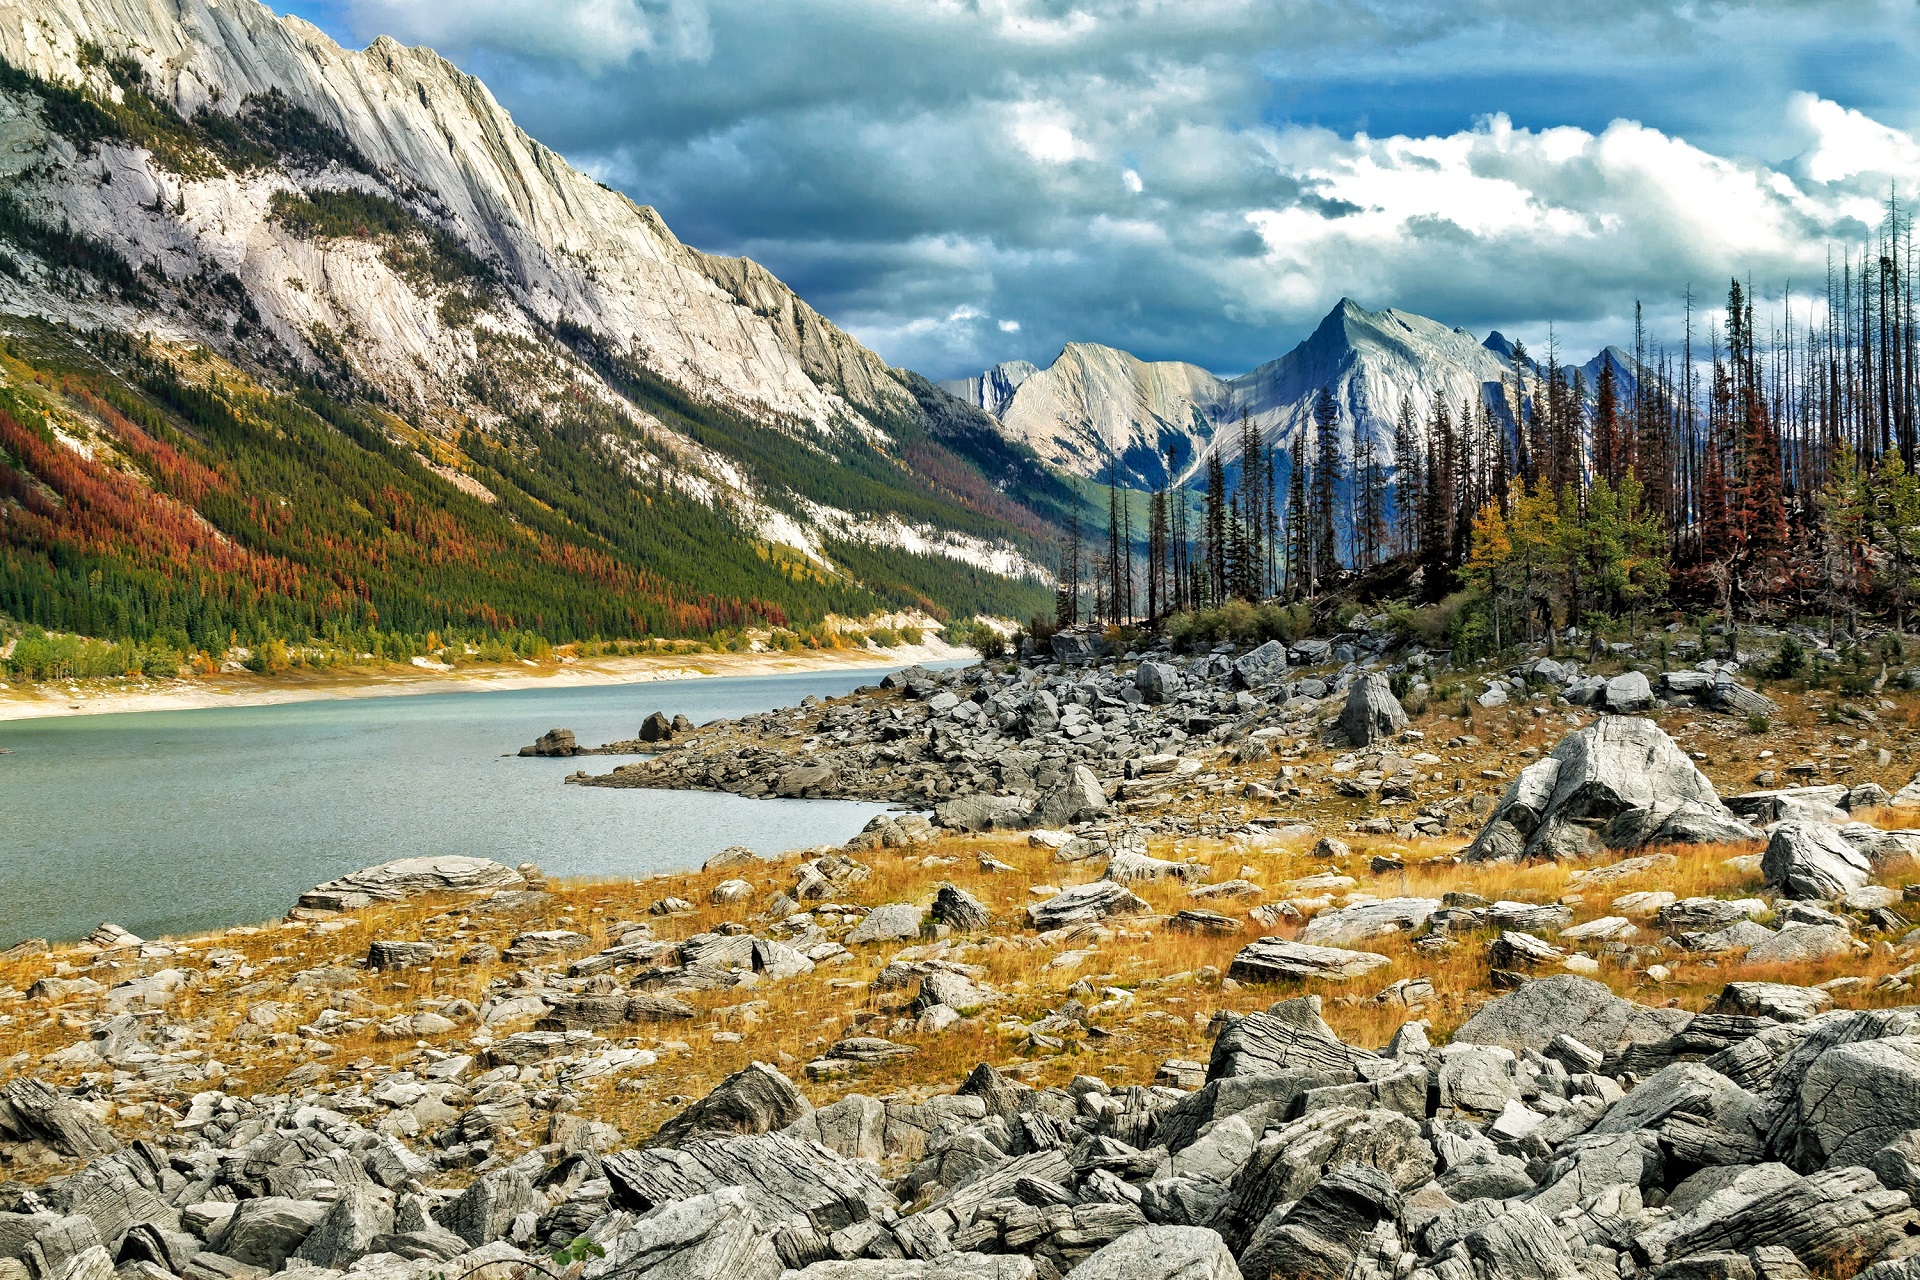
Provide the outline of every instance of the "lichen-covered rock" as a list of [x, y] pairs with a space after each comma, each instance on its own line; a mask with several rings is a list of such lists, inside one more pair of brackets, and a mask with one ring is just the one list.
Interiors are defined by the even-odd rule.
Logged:
[[1386, 676], [1378, 672], [1369, 672], [1356, 679], [1350, 688], [1338, 722], [1338, 730], [1349, 745], [1358, 748], [1395, 736], [1409, 727], [1407, 715], [1392, 691]]
[[652, 1141], [654, 1146], [669, 1147], [720, 1134], [760, 1134], [787, 1128], [813, 1111], [812, 1105], [780, 1070], [766, 1063], [756, 1062], [726, 1078], [703, 1098], [687, 1107], [662, 1125]]
[[1831, 899], [1866, 883], [1873, 868], [1868, 858], [1847, 841], [1835, 827], [1822, 823], [1786, 822], [1775, 828], [1762, 859], [1761, 869], [1768, 882], [1787, 896], [1800, 899]]
[[1229, 969], [1229, 976], [1242, 982], [1267, 982], [1312, 979], [1343, 981], [1359, 977], [1391, 963], [1390, 958], [1374, 953], [1311, 945], [1269, 937], [1249, 944], [1236, 954]]

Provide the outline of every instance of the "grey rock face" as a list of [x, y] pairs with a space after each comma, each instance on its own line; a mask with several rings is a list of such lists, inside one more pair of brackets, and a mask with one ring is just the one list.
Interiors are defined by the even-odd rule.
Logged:
[[317, 887], [300, 897], [301, 907], [329, 910], [353, 909], [375, 901], [400, 901], [433, 894], [465, 894], [524, 889], [527, 883], [519, 871], [488, 859], [451, 855], [441, 855], [398, 860], [366, 868]]
[[1242, 1280], [1242, 1273], [1220, 1235], [1211, 1229], [1200, 1227], [1149, 1225], [1131, 1230], [1092, 1254], [1067, 1273], [1068, 1280]]
[[1548, 757], [1526, 767], [1511, 785], [1466, 853], [1470, 861], [1510, 860], [1522, 857], [1583, 857], [1607, 848], [1631, 848], [1666, 840], [1759, 838], [1721, 805], [1712, 784], [1658, 726], [1646, 719], [1610, 716], [1565, 737]]
[[1170, 664], [1150, 661], [1140, 663], [1135, 675], [1135, 685], [1146, 703], [1153, 705], [1163, 704], [1178, 694], [1183, 684], [1179, 671]]
[[1105, 655], [1107, 646], [1103, 640], [1096, 636], [1061, 631], [1051, 638], [1050, 645], [1054, 661], [1064, 665], [1080, 665], [1094, 661]]
[[584, 1274], [594, 1280], [617, 1275], [624, 1280], [704, 1280], [708, 1277], [738, 1277], [742, 1280], [777, 1280], [783, 1267], [767, 1233], [756, 1224], [746, 1191], [728, 1187], [668, 1205], [604, 1242], [606, 1258], [593, 1260]]
[[1321, 912], [1314, 916], [1300, 936], [1302, 943], [1329, 946], [1349, 946], [1412, 932], [1423, 926], [1442, 905], [1441, 900], [1422, 898], [1393, 898], [1341, 909]]
[[1758, 942], [1747, 950], [1745, 959], [1748, 964], [1792, 964], [1852, 954], [1854, 941], [1851, 931], [1842, 925], [1789, 924], [1771, 936]]
[[1386, 675], [1371, 671], [1357, 679], [1351, 687], [1338, 723], [1339, 731], [1350, 745], [1357, 748], [1396, 736], [1408, 727], [1407, 715], [1393, 694]]
[[1799, 1132], [1796, 1164], [1814, 1168], [1860, 1163], [1907, 1131], [1920, 1126], [1920, 1037], [1903, 1036], [1835, 1046], [1822, 1053], [1807, 1070], [1795, 1101]]
[[894, 1200], [871, 1166], [842, 1158], [822, 1146], [776, 1132], [752, 1136], [702, 1139], [673, 1148], [621, 1151], [604, 1159], [603, 1168], [612, 1184], [615, 1205], [639, 1214], [727, 1187], [742, 1188], [747, 1194], [747, 1212], [762, 1228], [785, 1224], [797, 1215], [808, 1220], [816, 1231], [829, 1232], [869, 1219], [877, 1209], [894, 1207]]
[[1033, 1280], [1037, 1273], [1034, 1262], [1024, 1256], [1000, 1254], [993, 1255], [970, 1252], [950, 1252], [931, 1259], [831, 1260], [816, 1262], [805, 1268], [781, 1273], [781, 1280]]
[[1262, 938], [1236, 953], [1228, 975], [1243, 982], [1268, 982], [1314, 978], [1341, 981], [1357, 978], [1391, 963], [1388, 957], [1372, 953], [1311, 945], [1274, 938]]
[[27, 1078], [10, 1081], [0, 1092], [0, 1133], [14, 1141], [43, 1143], [63, 1155], [82, 1158], [101, 1157], [119, 1149], [119, 1141], [91, 1112], [43, 1081]]
[[[1310, 997], [1303, 1001], [1288, 1001], [1265, 1013], [1257, 1013], [1229, 1023], [1215, 1040], [1208, 1069], [1208, 1081], [1302, 1070], [1327, 1074], [1329, 1083], [1346, 1083], [1356, 1078], [1356, 1064], [1374, 1056], [1344, 1044], [1316, 1014], [1298, 1007], [1318, 998]], [[1223, 1085], [1222, 1099], [1230, 1096]]]
[[1762, 859], [1762, 871], [1769, 883], [1787, 896], [1800, 899], [1831, 899], [1865, 884], [1872, 870], [1871, 862], [1833, 827], [1822, 823], [1787, 822], [1775, 828]]
[[1031, 803], [1019, 796], [1005, 795], [971, 795], [943, 802], [935, 807], [935, 824], [948, 829], [969, 832], [1020, 829], [1034, 825]]
[[1100, 880], [1066, 889], [1051, 899], [1027, 907], [1029, 920], [1033, 927], [1043, 931], [1071, 924], [1088, 923], [1115, 915], [1147, 914], [1151, 911], [1150, 905], [1114, 881]]
[[1629, 671], [1607, 680], [1604, 696], [1605, 708], [1610, 714], [1625, 715], [1635, 715], [1650, 709], [1653, 704], [1653, 693], [1647, 677], [1639, 671]]
[[937, 891], [930, 913], [934, 919], [962, 932], [984, 929], [989, 925], [991, 917], [986, 907], [974, 896], [952, 884], [942, 884]]
[[1267, 642], [1234, 660], [1232, 667], [1234, 683], [1237, 687], [1250, 690], [1264, 688], [1284, 679], [1287, 667], [1287, 647], [1276, 640]]
[[278, 1270], [329, 1212], [329, 1206], [315, 1201], [294, 1200], [284, 1197], [268, 1196], [241, 1201], [212, 1246], [214, 1251], [242, 1263], [271, 1271]]
[[371, 1185], [357, 1181], [341, 1189], [339, 1197], [293, 1254], [295, 1260], [335, 1270], [343, 1270], [370, 1251], [375, 1240], [393, 1229], [393, 1215], [390, 1204]]
[[368, 945], [367, 968], [375, 970], [404, 969], [430, 964], [434, 956], [435, 946], [430, 942], [377, 940]]
[[1090, 768], [1083, 764], [1075, 764], [1061, 783], [1043, 794], [1033, 808], [1032, 821], [1041, 826], [1058, 827], [1094, 818], [1107, 810], [1108, 802], [1098, 778]]
[[758, 1061], [726, 1078], [707, 1095], [664, 1123], [653, 1140], [655, 1146], [670, 1147], [719, 1134], [762, 1134], [789, 1127], [812, 1112], [812, 1106], [779, 1069]]
[[854, 945], [862, 943], [905, 940], [919, 938], [924, 912], [917, 905], [896, 903], [873, 908], [844, 939], [845, 944]]
[[1887, 802], [1888, 807], [1901, 808], [1920, 808], [1920, 774], [1916, 774], [1913, 780], [1895, 792]]
[[1569, 973], [1537, 978], [1485, 1005], [1456, 1032], [1454, 1042], [1501, 1045], [1511, 1049], [1544, 1051], [1558, 1035], [1568, 1035], [1605, 1053], [1618, 1044], [1664, 1040], [1692, 1019], [1684, 1010], [1651, 1009], [1616, 995], [1601, 983]]

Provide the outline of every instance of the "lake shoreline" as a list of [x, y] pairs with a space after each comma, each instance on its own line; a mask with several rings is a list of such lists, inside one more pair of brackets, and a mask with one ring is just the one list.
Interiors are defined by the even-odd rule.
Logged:
[[232, 673], [135, 686], [131, 680], [78, 682], [74, 685], [30, 685], [0, 689], [0, 722], [149, 711], [175, 711], [413, 695], [621, 685], [678, 680], [808, 673], [841, 670], [895, 670], [912, 664], [974, 659], [974, 651], [931, 638], [918, 645], [899, 645], [890, 649], [801, 650], [797, 652], [711, 653], [599, 658], [525, 666], [498, 664], [441, 670], [401, 665], [314, 673], [292, 672], [272, 676]]

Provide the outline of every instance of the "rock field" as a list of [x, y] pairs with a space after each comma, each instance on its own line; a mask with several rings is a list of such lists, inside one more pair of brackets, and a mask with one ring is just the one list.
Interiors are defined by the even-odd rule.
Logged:
[[1365, 630], [1329, 643], [898, 675], [851, 698], [702, 727], [650, 718], [647, 759], [585, 782], [908, 800], [933, 812], [886, 814], [847, 845], [768, 857], [735, 848], [680, 876], [579, 885], [475, 857], [421, 857], [364, 869], [302, 894], [282, 922], [147, 942], [109, 924], [77, 947], [28, 940], [0, 958], [0, 1280], [453, 1280], [469, 1274], [569, 1280], [954, 1280], [1380, 1277], [1384, 1280], [1735, 1280], [1812, 1275], [1920, 1279], [1920, 1019], [1920, 778], [1911, 781], [1920, 701], [1888, 695], [1861, 720], [1704, 670], [1586, 676], [1550, 659], [1473, 681], [1386, 652]]

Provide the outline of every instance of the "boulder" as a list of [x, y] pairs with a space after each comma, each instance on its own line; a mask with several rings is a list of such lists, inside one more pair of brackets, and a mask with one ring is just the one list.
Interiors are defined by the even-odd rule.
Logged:
[[1913, 780], [1894, 793], [1886, 803], [1889, 808], [1920, 808], [1920, 774], [1916, 774]]
[[1245, 1275], [1328, 1278], [1392, 1274], [1400, 1252], [1397, 1228], [1403, 1211], [1399, 1190], [1384, 1172], [1359, 1163], [1337, 1167], [1291, 1206], [1269, 1215], [1257, 1228], [1239, 1260]]
[[1781, 1022], [1802, 1022], [1832, 1008], [1832, 998], [1829, 993], [1818, 989], [1787, 984], [1759, 982], [1733, 982], [1726, 985], [1713, 1007], [1714, 1011], [1750, 1017], [1770, 1017]]
[[1060, 827], [1094, 818], [1107, 810], [1108, 802], [1097, 776], [1085, 764], [1075, 764], [1061, 782], [1041, 795], [1032, 812], [1032, 822], [1045, 827]]
[[643, 722], [637, 736], [639, 741], [650, 743], [664, 742], [670, 740], [675, 732], [673, 724], [663, 712], [655, 711], [647, 716]]
[[1179, 693], [1183, 683], [1178, 669], [1170, 664], [1152, 661], [1143, 661], [1135, 672], [1135, 686], [1142, 696], [1144, 702], [1150, 705], [1164, 704]]
[[1287, 668], [1287, 647], [1279, 641], [1271, 640], [1235, 659], [1232, 665], [1232, 676], [1235, 687], [1250, 690], [1268, 687], [1284, 678]]
[[944, 883], [939, 886], [930, 910], [933, 919], [959, 931], [975, 931], [987, 928], [991, 921], [990, 913], [983, 903], [971, 894], [949, 883]]
[[1050, 650], [1054, 661], [1063, 665], [1084, 665], [1105, 656], [1108, 648], [1103, 638], [1096, 635], [1060, 631], [1050, 638]]
[[1354, 1080], [1356, 1064], [1374, 1059], [1374, 1054], [1346, 1045], [1319, 1016], [1320, 998], [1316, 994], [1278, 1002], [1266, 1011], [1227, 1021], [1214, 1042], [1207, 1073], [1210, 1082], [1241, 1076], [1267, 1075], [1294, 1070], [1325, 1073], [1326, 1078], [1306, 1087], [1317, 1087], [1322, 1083], [1345, 1083]]
[[1153, 857], [1135, 848], [1121, 846], [1115, 848], [1103, 873], [1103, 878], [1120, 883], [1173, 879], [1191, 881], [1204, 877], [1210, 869], [1203, 864], [1170, 861]]
[[1662, 1042], [1691, 1021], [1692, 1015], [1685, 1010], [1648, 1008], [1619, 996], [1598, 981], [1572, 974], [1557, 974], [1528, 981], [1515, 990], [1482, 1006], [1454, 1035], [1454, 1043], [1501, 1045], [1510, 1049], [1544, 1051], [1558, 1035], [1568, 1035], [1605, 1053], [1624, 1043]]
[[372, 1250], [373, 1240], [393, 1230], [393, 1214], [390, 1206], [368, 1181], [351, 1181], [341, 1188], [339, 1196], [294, 1252], [295, 1260], [334, 1270], [343, 1270]]
[[370, 944], [366, 961], [367, 967], [374, 971], [406, 969], [431, 964], [436, 949], [433, 943], [421, 941], [376, 940]]
[[1905, 1193], [1885, 1189], [1871, 1171], [1860, 1167], [1834, 1167], [1805, 1178], [1791, 1178], [1770, 1190], [1716, 1205], [1711, 1197], [1698, 1209], [1637, 1238], [1635, 1245], [1658, 1261], [1772, 1245], [1787, 1248], [1807, 1270], [1819, 1274], [1847, 1275], [1903, 1239], [1915, 1214]]
[[1861, 1163], [1909, 1129], [1920, 1128], [1920, 1036], [1901, 1036], [1833, 1046], [1820, 1054], [1808, 1068], [1793, 1102], [1798, 1134], [1795, 1162], [1808, 1169]]
[[1382, 673], [1368, 672], [1353, 682], [1338, 722], [1338, 729], [1351, 747], [1359, 748], [1395, 736], [1408, 727], [1408, 717], [1391, 690], [1387, 677]]
[[[779, 1272], [780, 1280], [1034, 1280], [1037, 1274], [1033, 1260], [1017, 1254], [984, 1254], [972, 1252], [946, 1252], [929, 1259], [905, 1258], [831, 1260], [816, 1262], [802, 1269]], [[734, 1277], [734, 1271], [698, 1272], [702, 1280], [708, 1275]]]
[[709, 1277], [731, 1280], [778, 1280], [784, 1268], [770, 1236], [756, 1220], [748, 1191], [738, 1187], [724, 1187], [667, 1205], [600, 1243], [606, 1256], [591, 1263], [586, 1274], [596, 1277], [616, 1276], [623, 1280], [704, 1280]]
[[564, 728], [554, 728], [544, 733], [530, 745], [521, 748], [518, 754], [523, 757], [571, 757], [579, 752], [574, 732]]
[[786, 1128], [813, 1112], [813, 1107], [784, 1074], [770, 1064], [756, 1062], [726, 1078], [708, 1094], [663, 1123], [650, 1145], [658, 1147], [673, 1147], [722, 1134], [762, 1134]]
[[1242, 1280], [1243, 1275], [1221, 1236], [1207, 1227], [1148, 1225], [1133, 1229], [1093, 1253], [1067, 1273], [1067, 1280]]
[[1770, 717], [1778, 710], [1769, 699], [1752, 689], [1737, 683], [1731, 670], [1723, 668], [1715, 673], [1711, 701], [1718, 709], [1734, 715]]
[[784, 770], [775, 781], [773, 790], [776, 796], [787, 798], [805, 798], [829, 795], [839, 787], [838, 770], [829, 764], [800, 764]]
[[41, 1080], [17, 1077], [0, 1089], [0, 1135], [17, 1142], [42, 1144], [63, 1155], [87, 1160], [106, 1155], [119, 1149], [119, 1141], [91, 1111]]
[[442, 855], [396, 860], [356, 871], [302, 894], [298, 904], [304, 908], [336, 911], [363, 907], [374, 901], [397, 902], [434, 894], [469, 894], [526, 889], [527, 880], [519, 871], [488, 859], [456, 855]]
[[1465, 854], [1470, 861], [1591, 856], [1604, 848], [1632, 848], [1663, 841], [1757, 839], [1759, 835], [1724, 808], [1709, 780], [1654, 722], [1639, 718], [1610, 715], [1565, 737], [1549, 756], [1526, 767], [1512, 783]]
[[871, 942], [885, 942], [917, 939], [922, 931], [923, 911], [918, 905], [897, 903], [884, 905], [871, 910], [843, 940], [848, 946]]
[[1236, 954], [1229, 968], [1229, 977], [1242, 982], [1266, 982], [1313, 979], [1344, 981], [1359, 977], [1391, 963], [1388, 957], [1377, 954], [1308, 944], [1267, 937], [1247, 945]]
[[1134, 915], [1151, 913], [1151, 906], [1117, 882], [1100, 880], [1066, 889], [1052, 898], [1027, 908], [1029, 920], [1033, 927], [1042, 931], [1073, 924], [1089, 923], [1115, 915]]
[[1873, 869], [1869, 859], [1850, 844], [1835, 827], [1822, 823], [1786, 822], [1775, 828], [1762, 858], [1761, 869], [1768, 883], [1790, 898], [1823, 900], [1835, 898], [1866, 883]]
[[1852, 955], [1854, 940], [1850, 930], [1843, 925], [1788, 924], [1770, 937], [1755, 942], [1746, 951], [1745, 962], [1749, 964], [1795, 964]]
[[895, 1202], [872, 1163], [844, 1158], [820, 1144], [777, 1131], [761, 1134], [690, 1139], [672, 1148], [627, 1149], [605, 1157], [601, 1165], [612, 1188], [614, 1206], [639, 1215], [724, 1188], [739, 1188], [746, 1192], [744, 1214], [767, 1232], [802, 1217], [820, 1236], [872, 1218], [878, 1210], [895, 1208]]
[[1422, 928], [1442, 905], [1441, 900], [1403, 896], [1315, 914], [1299, 937], [1301, 942], [1318, 946], [1344, 947], [1409, 933]]
[[265, 1196], [241, 1201], [211, 1245], [213, 1251], [242, 1263], [272, 1271], [279, 1270], [329, 1212], [328, 1204], [279, 1196]]
[[975, 794], [944, 801], [935, 807], [935, 824], [946, 829], [968, 832], [1021, 829], [1034, 825], [1031, 803], [1020, 796]]
[[1603, 696], [1604, 709], [1610, 714], [1623, 715], [1637, 715], [1653, 707], [1654, 698], [1650, 683], [1644, 673], [1634, 669], [1608, 679]]

